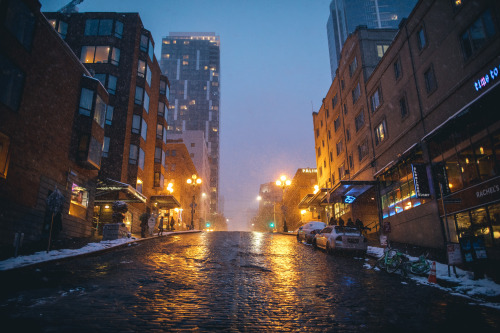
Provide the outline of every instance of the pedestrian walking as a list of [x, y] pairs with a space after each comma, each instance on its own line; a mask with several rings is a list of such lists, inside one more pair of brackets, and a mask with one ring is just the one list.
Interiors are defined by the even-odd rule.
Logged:
[[347, 225], [349, 227], [353, 227], [355, 226], [354, 223], [351, 218], [348, 218]]
[[332, 216], [329, 221], [329, 225], [335, 226], [336, 224], [337, 226], [337, 222], [335, 218], [333, 217], [335, 216]]
[[161, 236], [163, 234], [164, 222], [164, 216], [162, 215], [160, 215], [160, 217], [158, 229], [159, 229], [158, 236]]
[[344, 227], [345, 222], [344, 221], [341, 217], [340, 217], [338, 221], [338, 225], [341, 227]]
[[174, 225], [175, 225], [175, 221], [173, 217], [172, 216], [170, 221], [171, 231], [174, 231], [175, 230]]

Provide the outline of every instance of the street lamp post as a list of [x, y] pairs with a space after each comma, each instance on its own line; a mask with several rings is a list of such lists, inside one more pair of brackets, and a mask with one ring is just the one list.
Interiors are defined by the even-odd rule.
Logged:
[[283, 175], [276, 181], [276, 185], [281, 187], [282, 189], [282, 193], [281, 208], [283, 216], [283, 230], [284, 232], [288, 232], [288, 228], [287, 228], [285, 212], [284, 199], [284, 191], [285, 187], [290, 185], [291, 184], [291, 180], [287, 179], [287, 177]]
[[194, 230], [194, 216], [196, 204], [195, 201], [195, 186], [201, 184], [202, 181], [200, 177], [199, 179], [194, 173], [191, 178], [187, 179], [187, 183], [191, 185], [192, 185], [193, 193], [191, 207], [191, 224], [190, 229], [193, 230]]

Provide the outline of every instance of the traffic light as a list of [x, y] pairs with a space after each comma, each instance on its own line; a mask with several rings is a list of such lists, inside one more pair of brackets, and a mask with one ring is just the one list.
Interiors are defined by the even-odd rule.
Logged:
[[275, 226], [274, 222], [270, 222], [269, 226], [272, 228], [276, 227]]
[[206, 225], [207, 228], [211, 226], [210, 222], [207, 222]]

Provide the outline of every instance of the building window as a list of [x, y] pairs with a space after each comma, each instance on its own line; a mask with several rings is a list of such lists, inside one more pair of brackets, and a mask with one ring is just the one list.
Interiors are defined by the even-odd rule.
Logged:
[[137, 75], [142, 78], [146, 77], [145, 76], [146, 70], [146, 66], [147, 66], [145, 61], [139, 59], [138, 62], [138, 70]]
[[146, 69], [146, 81], [148, 84], [150, 88], [151, 86], [151, 82], [152, 74], [150, 69], [149, 66]]
[[110, 141], [110, 137], [106, 137], [105, 135], [104, 140], [102, 154], [103, 157], [108, 157], [109, 151]]
[[382, 97], [381, 90], [379, 86], [376, 91], [374, 93], [370, 98], [371, 107], [372, 113], [376, 111], [379, 107], [381, 103]]
[[116, 93], [117, 81], [117, 77], [109, 74], [108, 79], [107, 89], [109, 93], [115, 95]]
[[154, 49], [151, 41], [149, 41], [148, 54], [151, 61], [152, 62], [153, 62], [154, 56]]
[[160, 163], [162, 162], [161, 157], [162, 159], [162, 151], [161, 147], [155, 147], [154, 163]]
[[379, 59], [381, 59], [389, 47], [389, 45], [383, 44], [381, 45], [377, 45], [377, 55]]
[[160, 94], [165, 95], [168, 97], [168, 86], [166, 82], [167, 81], [161, 80], [160, 81]]
[[400, 59], [398, 59], [393, 65], [395, 75], [395, 79], [398, 80], [401, 76], [402, 72]]
[[100, 167], [102, 153], [103, 143], [97, 141], [97, 139], [92, 136], [90, 139], [90, 143], [88, 153], [88, 161], [95, 165], [95, 166]]
[[355, 72], [357, 68], [357, 59], [355, 56], [353, 60], [350, 64], [349, 67], [349, 72], [351, 78]]
[[104, 128], [105, 119], [106, 113], [106, 109], [107, 107], [105, 103], [99, 95], [97, 95], [96, 100], [94, 113], [94, 117], [93, 118], [96, 123], [103, 128]]
[[167, 137], [167, 131], [165, 127], [163, 129], [163, 141], [166, 145]]
[[141, 134], [141, 136], [146, 142], [147, 138], [147, 124], [145, 120], [146, 119], [142, 119]]
[[144, 101], [143, 105], [144, 109], [146, 112], [147, 113], [149, 113], [149, 103], [150, 101], [148, 93], [145, 90], [144, 93]]
[[334, 98], [332, 98], [332, 110], [334, 109], [338, 102], [338, 97], [336, 94]]
[[329, 128], [328, 133], [328, 139], [331, 139], [331, 132]]
[[354, 105], [359, 98], [361, 93], [359, 81], [356, 86], [352, 91], [352, 97], [353, 103]]
[[136, 190], [141, 193], [143, 192], [143, 182], [142, 180], [138, 178], [136, 182]]
[[417, 41], [418, 47], [420, 50], [424, 48], [427, 44], [426, 36], [424, 27], [421, 27], [417, 32]]
[[115, 28], [114, 35], [119, 38], [121, 39], [123, 35], [123, 23], [119, 21], [115, 21]]
[[468, 27], [466, 31], [461, 35], [461, 42], [465, 60], [467, 60], [473, 54], [480, 49], [496, 34], [496, 29], [492, 17], [490, 10], [486, 10], [472, 25]]
[[353, 155], [352, 153], [348, 155], [349, 168], [352, 170], [354, 167], [354, 162]]
[[94, 91], [86, 88], [82, 88], [81, 93], [79, 107], [79, 114], [87, 116], [91, 115], [93, 103]]
[[319, 137], [319, 129], [316, 129], [316, 137]]
[[363, 127], [364, 123], [364, 113], [362, 109], [361, 111], [355, 118], [355, 124], [356, 132], [357, 132]]
[[160, 187], [160, 177], [161, 173], [159, 172], [155, 172], [154, 175], [154, 187]]
[[340, 167], [338, 169], [339, 176], [339, 180], [343, 180], [341, 179], [345, 178], [346, 174], [345, 169], [345, 165], [343, 162]]
[[120, 50], [116, 48], [108, 46], [82, 46], [82, 48], [80, 60], [85, 63], [111, 63], [115, 65], [119, 65]]
[[347, 115], [348, 111], [346, 103], [343, 105], [344, 114]]
[[0, 54], [0, 102], [8, 107], [14, 111], [17, 111], [19, 107], [23, 90], [25, 75], [17, 66], [4, 56]]
[[165, 104], [163, 102], [159, 102], [158, 107], [158, 116], [163, 117], [164, 117], [165, 113], [166, 109], [165, 111]]
[[321, 155], [321, 147], [318, 147], [317, 152], [317, 156], [320, 157]]
[[367, 140], [365, 140], [359, 145], [358, 146], [358, 153], [359, 161], [361, 161], [364, 157], [368, 155], [368, 144]]
[[54, 19], [50, 20], [48, 20], [49, 22], [57, 32], [58, 32], [62, 39], [65, 39], [67, 33], [67, 29], [68, 25], [66, 22]]
[[144, 88], [137, 86], [136, 86], [134, 102], [137, 105], [142, 105], [144, 92]]
[[408, 107], [406, 99], [407, 98], [403, 96], [399, 101], [400, 111], [401, 117], [403, 118], [407, 116], [408, 114]]
[[336, 133], [337, 131], [340, 127], [341, 123], [340, 116], [338, 116], [334, 121], [334, 129]]
[[6, 178], [8, 169], [9, 161], [9, 155], [10, 157], [9, 151], [10, 141], [9, 137], [5, 135], [0, 132], [0, 178]]
[[161, 140], [163, 135], [163, 125], [161, 124], [157, 124], [156, 137], [156, 138]]
[[386, 122], [384, 119], [375, 129], [375, 141], [376, 145], [377, 145], [386, 139]]
[[343, 144], [342, 140], [339, 140], [336, 145], [336, 151], [338, 157], [342, 152], [343, 148]]
[[333, 155], [331, 151], [330, 152], [329, 154], [330, 158], [330, 162], [333, 162]]
[[145, 35], [141, 35], [140, 46], [140, 50], [144, 52], [147, 52], [149, 38]]
[[143, 149], [141, 148], [139, 148], [139, 155], [138, 164], [141, 169], [144, 170], [145, 160], [145, 153]]
[[89, 199], [89, 193], [87, 189], [73, 182], [71, 190], [72, 190], [70, 202], [69, 214], [80, 218], [85, 219], [87, 214], [87, 210]]
[[140, 132], [141, 124], [142, 117], [139, 115], [133, 115], [132, 129], [132, 133], [137, 134], [141, 133]]
[[430, 67], [430, 68], [425, 71], [424, 76], [425, 84], [427, 93], [431, 93], [437, 89], [437, 82], [434, 73], [433, 66]]
[[176, 150], [174, 149], [175, 150], [171, 150], [171, 156], [174, 157], [176, 156]]
[[16, 38], [26, 49], [30, 50], [33, 38], [35, 26], [36, 19], [34, 14], [30, 10], [24, 3], [23, 1], [8, 1], [8, 6], [5, 17], [4, 25]]
[[349, 142], [351, 138], [350, 133], [350, 127], [347, 127], [346, 130], [346, 142]]
[[163, 166], [164, 168], [165, 166], [166, 159], [165, 157], [165, 153], [162, 149], [161, 154], [161, 162]]
[[86, 20], [85, 31], [85, 35], [88, 36], [97, 36], [95, 35], [104, 36], [108, 36], [112, 34], [113, 26], [113, 20], [111, 19], [88, 19]]

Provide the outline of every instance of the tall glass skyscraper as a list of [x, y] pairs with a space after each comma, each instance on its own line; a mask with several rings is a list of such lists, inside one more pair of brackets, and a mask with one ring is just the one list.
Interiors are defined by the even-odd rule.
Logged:
[[388, 28], [397, 29], [400, 22], [403, 17], [407, 17], [411, 12], [416, 4], [417, 0], [332, 0], [329, 9], [330, 15], [327, 24], [327, 30], [332, 80], [333, 80], [337, 68], [342, 47], [349, 34], [355, 31], [356, 27], [360, 25], [364, 25], [368, 28]]
[[205, 132], [205, 138], [207, 142], [210, 168], [210, 179], [202, 180], [210, 183], [210, 213], [218, 213], [219, 167], [219, 142], [220, 120], [219, 114], [220, 98], [220, 38], [214, 33], [184, 33], [172, 33], [162, 39], [162, 44], [160, 65], [163, 73], [168, 76], [171, 85], [169, 101], [170, 106], [167, 118], [168, 127], [167, 134], [178, 133], [189, 130], [201, 130]]

